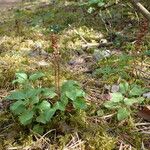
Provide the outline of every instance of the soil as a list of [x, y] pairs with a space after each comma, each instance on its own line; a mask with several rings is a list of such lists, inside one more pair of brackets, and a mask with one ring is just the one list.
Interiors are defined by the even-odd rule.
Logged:
[[0, 0], [0, 11], [2, 9], [9, 8], [13, 6], [15, 6], [15, 4], [22, 1], [23, 0]]

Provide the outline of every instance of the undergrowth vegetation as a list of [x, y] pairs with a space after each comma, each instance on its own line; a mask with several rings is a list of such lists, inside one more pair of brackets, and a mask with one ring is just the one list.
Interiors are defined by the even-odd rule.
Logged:
[[[31, 150], [45, 150], [49, 149], [56, 150], [125, 150], [129, 149], [138, 150], [148, 150], [150, 146], [149, 140], [150, 102], [150, 77], [150, 63], [150, 43], [149, 22], [135, 11], [128, 1], [88, 0], [79, 1], [71, 0], [44, 1], [38, 0], [36, 1], [26, 1], [16, 4], [14, 8], [0, 11], [0, 114], [0, 149]], [[142, 4], [149, 4], [146, 1]]]

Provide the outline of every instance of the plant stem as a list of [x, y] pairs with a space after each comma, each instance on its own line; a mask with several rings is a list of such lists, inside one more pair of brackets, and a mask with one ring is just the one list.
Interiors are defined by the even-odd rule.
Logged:
[[58, 96], [59, 99], [60, 97], [60, 53], [57, 45], [57, 41], [58, 39], [54, 33], [52, 36], [52, 47], [54, 51], [53, 54], [53, 60], [55, 75], [55, 90]]

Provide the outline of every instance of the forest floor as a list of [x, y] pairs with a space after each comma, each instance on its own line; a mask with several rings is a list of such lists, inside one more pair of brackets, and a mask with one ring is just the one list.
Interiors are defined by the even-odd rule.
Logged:
[[[111, 8], [109, 12], [103, 11], [100, 16], [92, 14], [87, 12], [88, 8], [81, 5], [77, 2], [61, 0], [51, 4], [47, 1], [37, 1], [18, 3], [18, 6], [14, 5], [17, 0], [13, 0], [13, 4], [8, 0], [4, 1], [0, 0], [0, 91], [0, 149], [3, 150], [62, 150], [140, 150], [150, 150], [150, 89], [150, 42], [150, 33], [148, 28], [144, 35], [140, 40], [140, 45], [136, 46], [135, 44], [141, 34], [141, 24], [148, 24], [142, 17], [137, 15], [133, 9], [120, 4], [121, 9], [118, 10], [118, 5]], [[54, 70], [52, 56], [53, 51], [51, 37], [52, 39], [52, 31], [57, 32], [59, 50], [61, 55], [60, 66], [60, 81], [69, 80], [75, 80], [79, 82], [87, 94], [86, 99], [88, 107], [85, 111], [69, 112], [60, 115], [56, 115], [46, 127], [44, 136], [42, 136], [33, 132], [30, 128], [20, 125], [15, 116], [11, 113], [9, 109], [11, 102], [4, 98], [11, 92], [19, 86], [12, 84], [16, 72], [25, 72], [29, 74], [39, 71], [43, 72], [47, 76], [41, 82], [42, 87], [48, 87], [54, 84]], [[106, 101], [110, 101], [110, 93], [119, 92], [119, 84], [123, 82], [128, 82], [131, 86], [135, 85], [140, 89], [144, 89], [140, 96], [146, 99], [144, 103], [132, 105], [129, 109], [133, 112], [128, 118], [121, 121], [117, 120], [116, 109], [107, 109], [103, 106]], [[138, 48], [137, 54], [134, 53], [135, 47]]]
[[0, 9], [12, 8], [10, 7], [14, 6], [19, 2], [21, 2], [21, 0], [0, 0]]

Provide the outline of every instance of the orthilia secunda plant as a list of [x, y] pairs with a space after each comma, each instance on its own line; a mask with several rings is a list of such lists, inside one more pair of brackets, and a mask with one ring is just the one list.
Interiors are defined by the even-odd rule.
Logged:
[[74, 111], [84, 109], [87, 107], [85, 98], [86, 94], [85, 93], [77, 82], [72, 80], [68, 80], [64, 82], [60, 85], [60, 55], [58, 47], [57, 42], [58, 39], [56, 35], [53, 34], [51, 38], [52, 42], [52, 47], [54, 51], [53, 54], [53, 64], [55, 72], [55, 86], [49, 87], [42, 87], [40, 84], [39, 86], [37, 81], [44, 77], [45, 75], [44, 73], [38, 72], [29, 75], [23, 72], [17, 72], [16, 74], [16, 78], [17, 79], [13, 80], [13, 84], [19, 84], [18, 88], [11, 92], [10, 93], [6, 98], [7, 100], [11, 100], [12, 102], [10, 106], [10, 109], [14, 116], [15, 115], [17, 119], [20, 123], [22, 125], [27, 126], [32, 129], [33, 129], [34, 132], [39, 132], [37, 133], [43, 134], [44, 130], [44, 126], [42, 125], [48, 124], [52, 119], [56, 117], [56, 112], [58, 117], [59, 113], [64, 112], [71, 113], [66, 109], [71, 105], [74, 109]]

